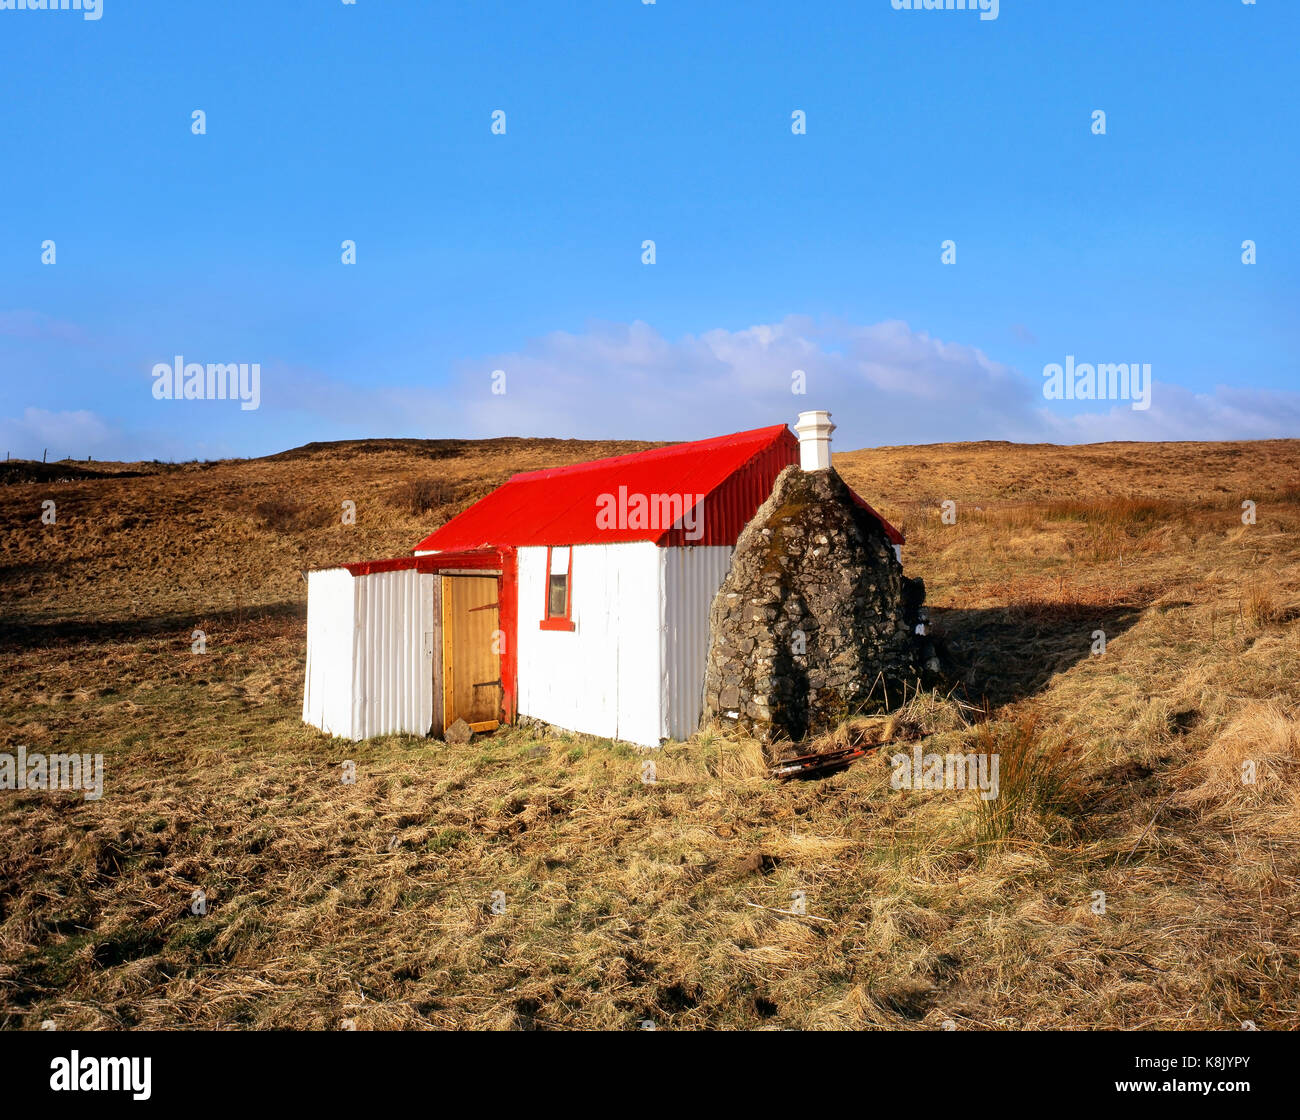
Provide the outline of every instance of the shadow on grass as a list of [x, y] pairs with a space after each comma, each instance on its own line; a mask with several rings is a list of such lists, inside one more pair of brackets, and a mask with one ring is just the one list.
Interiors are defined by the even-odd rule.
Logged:
[[1127, 631], [1140, 619], [1146, 602], [1103, 607], [1045, 602], [1030, 602], [1007, 607], [972, 609], [932, 609], [934, 632], [946, 655], [948, 678], [964, 687], [972, 704], [987, 701], [992, 708], [1018, 701], [1042, 691], [1054, 676], [1091, 657], [1095, 632], [1101, 630], [1109, 643]]

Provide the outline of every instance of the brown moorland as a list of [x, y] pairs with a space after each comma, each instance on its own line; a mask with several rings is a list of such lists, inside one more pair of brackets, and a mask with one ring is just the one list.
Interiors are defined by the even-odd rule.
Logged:
[[[105, 795], [0, 791], [0, 1026], [79, 1028], [635, 1028], [940, 1028], [1297, 1028], [1300, 967], [1300, 441], [1032, 446], [988, 442], [838, 453], [834, 463], [849, 482], [907, 532], [906, 570], [925, 579], [950, 674], [946, 690], [913, 696], [891, 721], [857, 720], [831, 738], [867, 735], [934, 753], [998, 752], [1004, 796], [990, 803], [967, 791], [893, 791], [886, 749], [823, 781], [780, 784], [765, 777], [758, 748], [707, 732], [657, 753], [658, 782], [640, 782], [641, 751], [608, 741], [510, 728], [461, 747], [399, 735], [349, 745], [300, 723], [306, 568], [396, 554], [514, 472], [634, 450], [651, 444], [505, 439], [481, 441], [378, 440], [314, 445], [262, 459], [198, 464], [0, 464], [0, 750], [102, 752]], [[343, 761], [356, 762], [356, 784], [340, 781]], [[41, 524], [43, 501], [55, 502], [56, 524]], [[206, 632], [206, 653], [192, 653], [193, 630]]]

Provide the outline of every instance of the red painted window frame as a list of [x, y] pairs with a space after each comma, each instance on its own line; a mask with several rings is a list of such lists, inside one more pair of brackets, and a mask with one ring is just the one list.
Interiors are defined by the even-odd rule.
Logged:
[[571, 621], [572, 603], [572, 585], [573, 545], [568, 548], [568, 567], [566, 575], [566, 589], [565, 612], [562, 616], [550, 614], [550, 600], [549, 583], [551, 576], [552, 546], [547, 546], [546, 566], [544, 578], [544, 615], [539, 625], [540, 630], [565, 631], [576, 631], [575, 624]]

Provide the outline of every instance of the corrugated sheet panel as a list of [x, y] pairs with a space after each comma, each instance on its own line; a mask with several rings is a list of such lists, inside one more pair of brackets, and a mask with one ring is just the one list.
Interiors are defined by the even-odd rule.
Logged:
[[661, 658], [661, 737], [679, 740], [686, 739], [698, 729], [702, 706], [703, 686], [710, 634], [709, 622], [712, 603], [729, 569], [733, 550], [730, 546], [661, 549], [661, 615], [660, 636]]
[[666, 545], [690, 547], [713, 546], [734, 546], [745, 525], [752, 519], [758, 508], [769, 496], [776, 478], [785, 467], [799, 463], [798, 439], [786, 429], [783, 436], [758, 449], [750, 459], [736, 468], [711, 492], [703, 499], [700, 510], [693, 512], [699, 522], [693, 529], [679, 528], [666, 535], [659, 543]]
[[309, 572], [306, 663], [303, 709], [303, 721], [329, 734], [350, 737], [352, 729], [352, 688], [354, 659], [355, 585], [352, 575], [343, 568]]
[[346, 568], [309, 573], [307, 658], [303, 713], [304, 721], [330, 734], [358, 740], [377, 735], [395, 733], [428, 734], [433, 717], [432, 574], [407, 569], [354, 577]]
[[406, 569], [353, 577], [356, 582], [352, 738], [357, 739], [392, 733], [428, 734], [433, 717], [432, 574]]
[[647, 542], [612, 545], [580, 545], [573, 549], [572, 631], [540, 630], [539, 623], [544, 612], [546, 548], [518, 549], [518, 712], [571, 730], [649, 746], [658, 745], [661, 720], [659, 549]]

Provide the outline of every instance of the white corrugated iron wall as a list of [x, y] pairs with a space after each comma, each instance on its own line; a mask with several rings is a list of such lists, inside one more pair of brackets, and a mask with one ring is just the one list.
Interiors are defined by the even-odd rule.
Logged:
[[393, 733], [428, 734], [433, 718], [432, 574], [405, 569], [357, 576], [352, 736], [355, 740]]
[[344, 568], [309, 573], [307, 656], [303, 720], [327, 733], [357, 740], [388, 733], [428, 734], [433, 717], [433, 575], [411, 569], [355, 576]]
[[641, 745], [658, 746], [660, 739], [661, 707], [659, 631], [661, 590], [659, 549], [649, 541], [607, 547], [612, 563], [617, 565], [618, 591], [611, 614], [617, 627], [618, 682], [618, 739]]
[[353, 725], [353, 664], [356, 621], [354, 577], [345, 569], [309, 572], [306, 660], [303, 709], [303, 720], [329, 734], [350, 737]]
[[564, 728], [643, 745], [658, 745], [661, 720], [660, 653], [660, 550], [648, 541], [608, 545], [581, 545], [573, 547], [572, 610], [573, 631], [540, 630], [539, 621], [543, 618], [547, 551], [543, 546], [517, 549], [518, 579], [518, 712]]
[[702, 706], [704, 676], [709, 643], [709, 620], [712, 603], [729, 569], [733, 550], [729, 545], [660, 548], [661, 587], [660, 656], [661, 661], [662, 719], [659, 732], [662, 738], [685, 740], [698, 729]]

